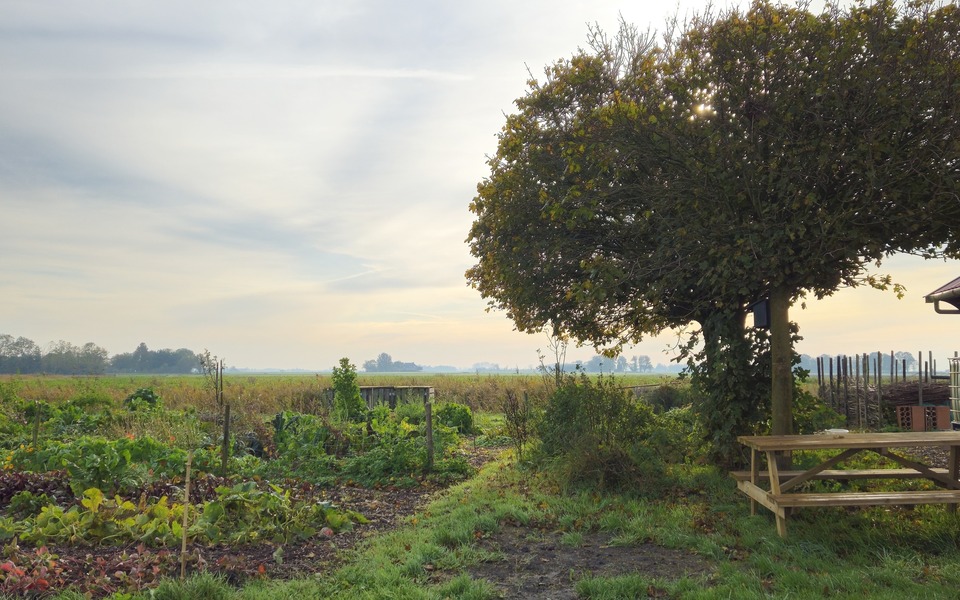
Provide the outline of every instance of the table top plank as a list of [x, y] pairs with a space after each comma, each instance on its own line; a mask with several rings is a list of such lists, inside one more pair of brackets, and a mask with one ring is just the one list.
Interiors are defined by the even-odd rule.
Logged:
[[960, 446], [960, 431], [935, 431], [930, 432], [862, 433], [825, 433], [802, 435], [781, 435], [739, 436], [738, 441], [746, 446], [759, 451], [782, 451], [797, 450], [896, 447], [931, 446]]

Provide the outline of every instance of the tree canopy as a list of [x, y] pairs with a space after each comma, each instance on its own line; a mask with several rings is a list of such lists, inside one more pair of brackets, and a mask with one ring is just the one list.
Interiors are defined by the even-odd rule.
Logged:
[[882, 2], [845, 8], [829, 4], [819, 15], [804, 9], [756, 1], [745, 13], [735, 9], [669, 25], [661, 41], [624, 23], [614, 37], [591, 29], [588, 48], [546, 68], [544, 81], [533, 80], [500, 134], [497, 152], [470, 208], [477, 215], [467, 240], [478, 262], [466, 276], [494, 308], [504, 309], [520, 330], [549, 329], [598, 346], [630, 344], [667, 328], [699, 323], [706, 360], [700, 373], [716, 388], [721, 375], [736, 382], [711, 391], [717, 404], [729, 410], [712, 428], [729, 436], [757, 420], [769, 391], [770, 347], [766, 335], [743, 329], [746, 306], [766, 297], [783, 309], [777, 337], [790, 343], [786, 307], [803, 295], [827, 296], [843, 285], [889, 286], [889, 278], [871, 275], [870, 268], [896, 251], [932, 256], [960, 256], [960, 102], [960, 16], [955, 5], [922, 0], [908, 4]]

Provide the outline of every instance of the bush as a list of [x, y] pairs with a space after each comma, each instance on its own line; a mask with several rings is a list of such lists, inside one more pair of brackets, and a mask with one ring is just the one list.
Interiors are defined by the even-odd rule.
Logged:
[[151, 411], [159, 408], [163, 405], [160, 396], [156, 394], [152, 388], [139, 388], [124, 399], [123, 403], [126, 408], [131, 411]]
[[425, 422], [425, 405], [421, 402], [405, 402], [397, 404], [395, 411], [396, 418], [400, 421], [406, 420], [408, 422], [415, 425], [419, 425]]
[[675, 385], [663, 384], [651, 391], [646, 393], [643, 397], [653, 408], [655, 412], [659, 413], [690, 404], [689, 389], [681, 389]]
[[805, 391], [795, 386], [793, 410], [793, 415], [796, 432], [800, 434], [814, 433], [827, 429], [846, 426], [846, 417], [824, 403], [820, 399]]
[[551, 396], [538, 428], [541, 440], [540, 453], [553, 461], [568, 484], [588, 486], [603, 489], [630, 489], [639, 490], [660, 484], [664, 471], [664, 465], [655, 452], [648, 447], [647, 439], [654, 416], [650, 406], [637, 401], [618, 387], [613, 379], [601, 377], [594, 380], [581, 373], [579, 377], [567, 377]]
[[528, 394], [524, 392], [522, 401], [512, 390], [508, 390], [500, 409], [504, 414], [504, 428], [508, 435], [510, 442], [517, 452], [518, 459], [523, 460], [523, 451], [533, 435], [539, 416], [539, 411], [531, 402]]
[[436, 412], [436, 417], [438, 422], [448, 427], [454, 428], [461, 434], [467, 435], [475, 432], [474, 420], [471, 409], [464, 405], [450, 402], [440, 405]]
[[366, 412], [366, 406], [361, 395], [355, 366], [351, 364], [348, 358], [341, 358], [338, 367], [334, 367], [332, 373], [332, 383], [334, 391], [334, 409], [337, 416], [344, 420], [355, 421], [362, 421]]
[[664, 461], [671, 464], [693, 463], [705, 459], [709, 449], [706, 439], [705, 429], [691, 405], [687, 405], [680, 408], [674, 408], [655, 415], [654, 426], [650, 428], [649, 445], [657, 451], [659, 457]]

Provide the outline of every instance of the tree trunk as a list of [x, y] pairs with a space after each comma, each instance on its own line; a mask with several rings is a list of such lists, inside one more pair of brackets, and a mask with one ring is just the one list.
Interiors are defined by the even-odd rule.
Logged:
[[772, 291], [770, 298], [770, 345], [772, 369], [771, 376], [771, 422], [773, 435], [790, 435], [793, 431], [792, 406], [793, 387], [792, 362], [792, 350], [789, 318], [790, 294], [786, 289], [779, 288]]

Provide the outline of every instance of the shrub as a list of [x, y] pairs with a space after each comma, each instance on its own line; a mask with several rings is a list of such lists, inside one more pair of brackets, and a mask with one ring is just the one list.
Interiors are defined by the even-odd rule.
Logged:
[[425, 420], [425, 405], [421, 402], [405, 402], [397, 404], [395, 411], [396, 418], [400, 421], [406, 421], [415, 425], [421, 425]]
[[662, 384], [657, 387], [653, 390], [643, 395], [644, 399], [653, 407], [654, 411], [658, 413], [681, 407], [690, 403], [689, 393], [689, 389], [680, 389], [676, 385]]
[[504, 414], [504, 427], [516, 451], [519, 459], [523, 460], [523, 450], [532, 436], [537, 422], [538, 412], [531, 402], [527, 393], [522, 394], [524, 399], [520, 400], [517, 394], [511, 390], [507, 390], [505, 399], [502, 404], [501, 409]]
[[594, 380], [581, 373], [579, 377], [567, 377], [551, 395], [538, 428], [541, 440], [540, 451], [544, 457], [551, 458], [568, 484], [589, 486], [604, 489], [642, 489], [655, 483], [659, 484], [664, 472], [663, 463], [647, 446], [648, 430], [653, 421], [653, 412], [649, 405], [637, 401], [618, 387], [613, 379], [601, 377]]
[[363, 420], [366, 412], [366, 406], [361, 395], [357, 378], [356, 367], [346, 358], [341, 358], [338, 367], [334, 367], [332, 373], [332, 383], [334, 391], [334, 411], [342, 420], [358, 421]]
[[687, 405], [680, 408], [674, 408], [655, 415], [653, 427], [650, 428], [649, 446], [655, 449], [663, 461], [673, 464], [690, 463], [705, 459], [709, 449], [706, 439], [705, 429], [691, 405]]
[[824, 403], [820, 399], [805, 391], [795, 385], [793, 411], [793, 415], [796, 432], [801, 434], [818, 432], [829, 428], [842, 427], [846, 424], [846, 417]]
[[470, 408], [464, 405], [450, 402], [440, 405], [436, 411], [436, 417], [438, 422], [448, 427], [455, 429], [461, 434], [471, 434], [475, 432], [474, 420], [472, 412]]
[[151, 411], [159, 408], [163, 405], [160, 396], [156, 394], [152, 388], [139, 388], [124, 399], [123, 403], [126, 408], [131, 411]]
[[43, 507], [54, 504], [56, 504], [55, 500], [45, 493], [35, 494], [28, 490], [24, 490], [15, 494], [11, 499], [8, 512], [13, 517], [20, 520], [37, 515]]

